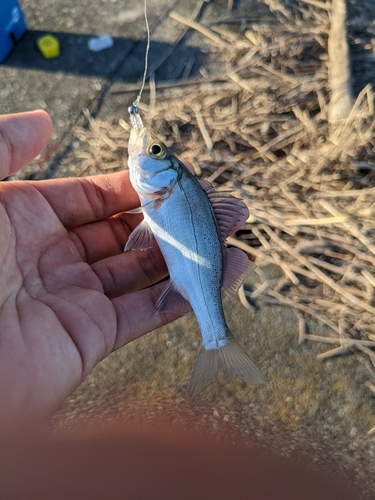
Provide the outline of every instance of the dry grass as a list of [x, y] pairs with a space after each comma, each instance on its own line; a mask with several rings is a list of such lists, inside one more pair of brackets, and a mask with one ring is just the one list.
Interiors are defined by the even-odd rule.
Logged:
[[[261, 282], [253, 291], [242, 291], [243, 303], [262, 301], [289, 306], [296, 310], [300, 319], [300, 340], [310, 339], [328, 343], [331, 348], [320, 359], [353, 351], [363, 354], [370, 372], [375, 375], [375, 271], [375, 203], [374, 96], [370, 87], [366, 87], [358, 96], [350, 115], [331, 141], [327, 117], [327, 60], [328, 14], [317, 9], [316, 23], [301, 19], [298, 25], [256, 26], [241, 36], [214, 26], [204, 28], [214, 36], [217, 57], [219, 45], [215, 37], [221, 37], [220, 53], [226, 71], [219, 76], [156, 86], [151, 82], [149, 106], [140, 105], [143, 121], [177, 153], [193, 165], [197, 175], [236, 191], [248, 205], [251, 214], [245, 228], [229, 242], [245, 250], [256, 263], [270, 262], [280, 266], [284, 275], [279, 279]], [[80, 143], [76, 153], [81, 175], [126, 168], [126, 147], [129, 125], [122, 121], [114, 125], [93, 120], [88, 114], [89, 128], [76, 131]], [[307, 334], [304, 314], [330, 327], [327, 337], [317, 337]], [[323, 2], [303, 2], [311, 6]]]

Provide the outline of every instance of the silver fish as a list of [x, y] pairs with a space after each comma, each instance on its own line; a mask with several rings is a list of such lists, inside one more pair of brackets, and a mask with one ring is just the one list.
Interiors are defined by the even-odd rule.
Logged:
[[195, 397], [215, 380], [220, 360], [229, 376], [258, 384], [265, 383], [260, 370], [235, 341], [225, 321], [221, 298], [221, 289], [237, 290], [246, 275], [249, 265], [248, 257], [239, 249], [226, 247], [224, 243], [247, 208], [241, 201], [225, 192], [216, 190], [208, 182], [203, 186], [154, 134], [144, 127], [136, 107], [129, 108], [132, 125], [128, 149], [128, 161], [131, 182], [141, 201], [141, 207], [131, 212], [136, 213], [143, 212], [144, 220], [132, 231], [124, 250], [144, 250], [151, 247], [155, 237], [166, 262], [171, 280], [166, 286], [156, 304], [158, 312], [174, 311], [184, 314], [193, 309], [201, 330], [202, 344], [188, 390], [189, 397]]

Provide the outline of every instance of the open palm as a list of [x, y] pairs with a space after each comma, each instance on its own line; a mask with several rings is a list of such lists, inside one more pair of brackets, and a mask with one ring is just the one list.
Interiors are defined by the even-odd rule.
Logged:
[[[157, 246], [148, 252], [123, 253], [123, 247], [131, 231], [140, 220], [138, 216], [124, 213], [139, 204], [137, 196], [131, 187], [127, 172], [116, 174], [78, 179], [59, 179], [47, 181], [21, 181], [0, 183], [0, 386], [1, 402], [0, 417], [5, 420], [30, 419], [41, 422], [55, 411], [64, 400], [84, 379], [97, 363], [115, 349], [171, 320], [177, 316], [156, 314], [155, 303], [164, 285], [151, 286], [168, 273]], [[3, 177], [19, 169], [42, 149], [49, 138], [50, 126], [49, 116], [42, 112], [8, 116], [0, 122], [0, 156], [3, 160], [1, 166]], [[26, 139], [20, 144], [20, 135]]]

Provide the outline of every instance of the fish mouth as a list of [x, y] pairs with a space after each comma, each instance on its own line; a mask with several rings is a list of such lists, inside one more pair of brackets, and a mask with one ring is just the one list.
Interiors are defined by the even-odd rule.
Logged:
[[144, 126], [143, 128], [139, 130], [134, 128], [131, 129], [129, 140], [128, 147], [129, 154], [133, 155], [137, 155], [141, 153], [142, 153], [145, 140], [147, 140], [147, 130]]

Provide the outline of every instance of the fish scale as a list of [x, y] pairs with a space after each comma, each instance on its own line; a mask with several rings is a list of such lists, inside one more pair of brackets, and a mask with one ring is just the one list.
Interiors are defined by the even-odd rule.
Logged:
[[[203, 345], [226, 339], [226, 327], [222, 308], [220, 291], [222, 282], [223, 262], [222, 247], [218, 233], [212, 209], [207, 197], [201, 196], [201, 188], [194, 178], [183, 175], [173, 195], [164, 202], [163, 210], [152, 210], [151, 207], [145, 210], [145, 216], [156, 239], [163, 255], [167, 255], [170, 277], [176, 288], [190, 304], [195, 312], [200, 328], [206, 332], [203, 338]], [[178, 245], [175, 244], [176, 238], [171, 241], [170, 235], [178, 233]], [[187, 223], [187, 214], [196, 219]], [[206, 307], [201, 307], [203, 301]]]

